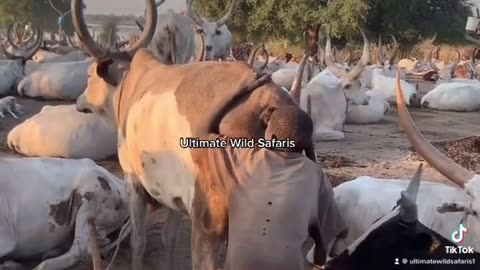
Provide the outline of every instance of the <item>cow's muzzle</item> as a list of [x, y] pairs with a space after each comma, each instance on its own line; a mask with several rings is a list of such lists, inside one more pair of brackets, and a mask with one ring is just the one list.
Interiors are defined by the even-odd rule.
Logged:
[[77, 107], [76, 108], [78, 112], [85, 113], [93, 113], [90, 109], [86, 108], [83, 107], [77, 104]]

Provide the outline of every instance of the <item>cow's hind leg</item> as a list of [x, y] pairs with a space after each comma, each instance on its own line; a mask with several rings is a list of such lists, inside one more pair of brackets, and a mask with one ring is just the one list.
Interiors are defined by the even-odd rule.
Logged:
[[36, 267], [32, 270], [60, 270], [67, 269], [75, 265], [82, 259], [88, 257], [89, 233], [90, 227], [88, 221], [89, 218], [95, 217], [95, 207], [96, 203], [95, 198], [90, 198], [90, 201], [84, 198], [77, 214], [75, 221], [75, 232], [73, 244], [67, 252], [60, 256], [43, 261]]
[[181, 226], [182, 215], [173, 210], [169, 210], [169, 212], [166, 223], [165, 227], [162, 233], [163, 241], [166, 247], [167, 253], [167, 258], [166, 269], [175, 269], [176, 262], [175, 261], [175, 249], [177, 241], [179, 231], [180, 224]]
[[143, 259], [146, 243], [146, 227], [147, 207], [147, 203], [145, 191], [140, 185], [140, 184], [135, 175], [127, 174], [127, 180], [129, 199], [129, 208], [131, 219], [131, 237], [132, 259], [132, 270], [143, 270]]
[[204, 226], [203, 217], [202, 219], [203, 212], [200, 207], [199, 207], [194, 204], [192, 208], [191, 220], [192, 220], [191, 248], [192, 252], [192, 270], [215, 270], [215, 256], [217, 253], [219, 243], [217, 239], [219, 237], [207, 233]]

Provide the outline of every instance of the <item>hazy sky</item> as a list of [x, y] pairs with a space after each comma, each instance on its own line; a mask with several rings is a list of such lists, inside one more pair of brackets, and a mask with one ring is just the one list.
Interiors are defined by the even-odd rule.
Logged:
[[[127, 15], [131, 14], [136, 15], [143, 15], [145, 4], [144, 0], [84, 0], [88, 7], [85, 13], [90, 14], [104, 14]], [[171, 8], [177, 11], [183, 10], [185, 7], [185, 0], [166, 0], [164, 4], [160, 7], [159, 7], [158, 11], [162, 11], [166, 9]]]

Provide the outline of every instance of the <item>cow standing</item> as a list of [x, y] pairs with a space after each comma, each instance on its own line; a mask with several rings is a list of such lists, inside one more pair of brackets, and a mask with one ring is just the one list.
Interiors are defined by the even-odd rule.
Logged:
[[[303, 113], [290, 97], [269, 80], [257, 87], [258, 75], [247, 63], [205, 62], [186, 65], [166, 65], [159, 63], [151, 53], [141, 47], [149, 43], [154, 31], [156, 14], [152, 0], [147, 1], [146, 24], [141, 38], [128, 52], [109, 53], [98, 47], [89, 35], [80, 7], [81, 1], [73, 0], [72, 7], [75, 30], [84, 43], [85, 48], [96, 60], [89, 70], [89, 80], [87, 89], [77, 100], [77, 109], [82, 112], [96, 112], [118, 128], [119, 158], [126, 177], [130, 194], [130, 206], [132, 228], [133, 270], [142, 269], [144, 248], [146, 243], [145, 224], [147, 203], [161, 203], [175, 211], [167, 220], [167, 228], [174, 228], [180, 213], [189, 216], [192, 221], [192, 257], [193, 269], [214, 269], [215, 248], [220, 238], [226, 235], [227, 219], [236, 217], [227, 215], [229, 196], [218, 186], [220, 177], [209, 178], [210, 165], [204, 163], [206, 156], [193, 149], [181, 148], [180, 138], [194, 137], [198, 125], [207, 127], [209, 131], [231, 137], [264, 138], [267, 134], [266, 128], [279, 137], [288, 137], [288, 132], [296, 122], [289, 119], [283, 125], [273, 124], [274, 114], [282, 120], [280, 108], [291, 108], [298, 113]], [[334, 228], [341, 230], [343, 226], [331, 226], [330, 222], [341, 220], [338, 211], [329, 211], [336, 218], [327, 218], [327, 212], [318, 213], [316, 217], [329, 223], [320, 225], [314, 219], [291, 225], [294, 230], [306, 234], [309, 228], [300, 226], [308, 223], [315, 224], [316, 240], [319, 249], [317, 259], [321, 260], [331, 241], [336, 237], [337, 233], [322, 233], [322, 240], [317, 231]], [[270, 167], [273, 171], [294, 169], [306, 162], [304, 157], [290, 160], [277, 153], [279, 160], [275, 161], [269, 157], [266, 162], [284, 162], [290, 166]], [[320, 169], [309, 162], [297, 177], [304, 181], [321, 180]], [[310, 159], [316, 159], [310, 133], [293, 135], [304, 136], [304, 150]], [[284, 203], [290, 203], [287, 199], [298, 200], [305, 195], [297, 192], [288, 192]], [[327, 201], [321, 205], [335, 207], [331, 197], [326, 196], [320, 199]], [[284, 242], [288, 239], [281, 234], [276, 234], [272, 230], [272, 238]], [[312, 191], [311, 201], [319, 200], [317, 192]], [[275, 179], [281, 180], [279, 175], [272, 173]], [[219, 113], [214, 113], [221, 107], [225, 108]], [[243, 180], [251, 181], [247, 174]], [[298, 255], [291, 258], [298, 262]], [[221, 159], [228, 163], [227, 157]]]

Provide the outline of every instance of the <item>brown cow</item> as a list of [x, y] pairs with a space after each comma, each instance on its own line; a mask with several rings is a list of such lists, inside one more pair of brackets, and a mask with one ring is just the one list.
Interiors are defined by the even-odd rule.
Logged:
[[[167, 228], [175, 228], [180, 212], [192, 219], [192, 257], [193, 269], [214, 270], [215, 249], [219, 239], [226, 234], [227, 223], [249, 213], [248, 227], [257, 233], [264, 224], [249, 223], [266, 211], [272, 215], [266, 227], [269, 237], [265, 239], [241, 233], [243, 223], [229, 228], [230, 246], [237, 247], [229, 251], [229, 258], [241, 258], [246, 265], [259, 265], [259, 269], [268, 269], [275, 266], [260, 253], [247, 253], [247, 247], [254, 251], [256, 246], [253, 240], [264, 241], [257, 246], [291, 242], [291, 246], [275, 246], [272, 255], [285, 261], [286, 266], [297, 265], [302, 259], [300, 247], [308, 233], [313, 236], [318, 247], [315, 263], [321, 264], [330, 245], [345, 227], [333, 199], [331, 188], [324, 178], [319, 167], [312, 161], [315, 157], [311, 135], [311, 119], [296, 105], [294, 100], [266, 77], [254, 71], [247, 63], [225, 62], [205, 62], [182, 65], [164, 65], [157, 61], [149, 51], [140, 48], [150, 43], [154, 29], [156, 14], [152, 0], [147, 0], [146, 23], [140, 40], [125, 53], [111, 53], [100, 48], [92, 39], [87, 30], [79, 0], [73, 0], [72, 13], [75, 29], [85, 48], [96, 60], [89, 69], [88, 89], [77, 99], [77, 109], [82, 112], [94, 112], [104, 117], [118, 129], [119, 159], [129, 187], [132, 228], [133, 270], [142, 269], [144, 248], [146, 243], [145, 224], [147, 202], [158, 202], [175, 211], [168, 219]], [[264, 139], [284, 142], [289, 137], [297, 145], [289, 152], [285, 151], [288, 146], [275, 144], [245, 149], [221, 146], [221, 140], [198, 141], [195, 137], [204, 138], [205, 130], [216, 138], [220, 134], [230, 138]], [[257, 186], [262, 182], [266, 184], [261, 189]], [[308, 158], [300, 154], [304, 149]], [[202, 149], [206, 144], [212, 148]], [[242, 213], [241, 208], [250, 210]], [[295, 223], [284, 224], [289, 220]], [[174, 236], [168, 242], [173, 243]]]

